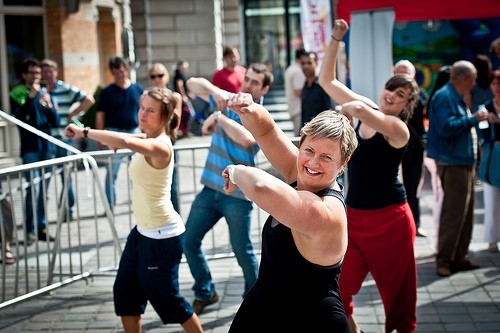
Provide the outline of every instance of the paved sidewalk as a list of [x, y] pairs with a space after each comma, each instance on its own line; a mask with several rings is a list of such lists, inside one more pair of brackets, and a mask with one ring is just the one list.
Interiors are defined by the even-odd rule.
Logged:
[[[417, 332], [500, 332], [500, 254], [493, 254], [486, 251], [487, 245], [483, 240], [482, 187], [478, 186], [473, 240], [470, 247], [471, 259], [482, 266], [479, 270], [458, 273], [448, 278], [441, 278], [436, 275], [434, 257], [435, 229], [431, 213], [432, 197], [431, 191], [425, 187], [421, 198], [422, 226], [430, 235], [426, 238], [417, 238], [415, 245], [418, 269], [418, 313]], [[56, 290], [19, 303], [1, 310], [0, 315], [0, 333], [21, 332], [83, 332], [90, 333], [123, 332], [119, 318], [114, 313], [112, 291], [114, 271], [107, 275], [95, 276], [87, 281], [80, 281]], [[234, 258], [212, 260], [210, 264], [220, 300], [217, 304], [207, 307], [200, 318], [206, 332], [226, 332], [240, 303], [243, 290], [243, 282], [242, 273]], [[359, 295], [355, 297], [355, 315], [365, 333], [375, 332], [384, 333], [384, 311], [375, 285], [372, 279], [368, 277]], [[180, 325], [163, 325], [150, 305], [143, 317], [143, 332], [182, 332]], [[193, 281], [187, 265], [184, 261], [180, 270], [181, 292], [190, 300], [194, 299], [191, 289]]]

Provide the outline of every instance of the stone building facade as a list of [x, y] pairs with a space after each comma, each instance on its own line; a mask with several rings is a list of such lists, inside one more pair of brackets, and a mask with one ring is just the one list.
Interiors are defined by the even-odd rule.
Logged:
[[[6, 28], [1, 30], [0, 43], [0, 56], [0, 109], [10, 115], [8, 92], [21, 81], [17, 68], [24, 57], [33, 56], [39, 59], [50, 58], [59, 63], [59, 78], [93, 94], [97, 87], [109, 84], [112, 80], [107, 64], [109, 57], [117, 54], [132, 58], [135, 64], [131, 79], [147, 86], [147, 69], [154, 62], [163, 62], [169, 69], [180, 59], [189, 59], [191, 75], [210, 77], [215, 69], [222, 67], [222, 47], [227, 43], [240, 47], [241, 34], [239, 0], [98, 0], [51, 0], [25, 1], [3, 0], [0, 4], [0, 23]], [[17, 126], [0, 117], [0, 168], [20, 164], [19, 151], [19, 139]], [[19, 25], [26, 26], [20, 33]]]
[[160, 62], [166, 65], [169, 70], [181, 59], [187, 59], [190, 65], [189, 74], [197, 76], [211, 77], [214, 71], [222, 67], [222, 50], [225, 45], [232, 45], [238, 47], [242, 53], [242, 59], [244, 59], [244, 52], [241, 48], [243, 38], [242, 31], [242, 17], [240, 0], [216, 0], [212, 1], [200, 0], [181, 1], [175, 0], [131, 0], [132, 18], [135, 40], [136, 54], [140, 64], [137, 70], [137, 81], [145, 85], [149, 84], [146, 73], [153, 62]]

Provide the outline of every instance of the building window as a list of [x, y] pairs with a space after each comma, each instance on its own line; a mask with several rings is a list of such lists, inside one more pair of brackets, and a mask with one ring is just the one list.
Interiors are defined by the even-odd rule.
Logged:
[[5, 15], [5, 27], [7, 47], [8, 81], [9, 85], [9, 90], [19, 83], [20, 74], [19, 67], [25, 58], [34, 57], [40, 60], [44, 57], [44, 45], [43, 22], [42, 16], [27, 16]]
[[247, 63], [259, 62], [267, 64], [271, 66], [275, 77], [275, 83], [279, 84], [283, 82], [283, 76], [286, 68], [290, 63], [295, 49], [302, 46], [302, 40], [300, 24], [300, 0], [279, 0], [269, 1], [247, 0], [244, 3], [245, 27], [245, 43], [247, 55]]

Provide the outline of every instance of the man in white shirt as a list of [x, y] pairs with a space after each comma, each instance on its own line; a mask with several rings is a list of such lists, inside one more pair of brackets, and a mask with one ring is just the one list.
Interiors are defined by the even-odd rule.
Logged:
[[300, 58], [305, 51], [302, 47], [295, 50], [295, 60], [285, 71], [285, 93], [290, 119], [293, 123], [294, 131], [294, 136], [299, 136], [299, 132], [301, 127], [301, 94], [306, 78], [300, 64]]

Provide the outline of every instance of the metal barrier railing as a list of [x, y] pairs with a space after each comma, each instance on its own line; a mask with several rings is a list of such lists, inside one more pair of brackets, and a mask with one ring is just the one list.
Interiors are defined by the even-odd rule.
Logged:
[[[88, 211], [93, 211], [94, 230], [107, 229], [105, 233], [108, 248], [115, 253], [115, 261], [105, 263], [111, 266], [116, 267], [116, 259], [121, 253], [121, 245], [115, 227], [114, 216], [106, 202], [103, 188], [99, 183], [98, 167], [94, 158], [87, 153], [32, 163], [0, 170], [0, 176], [2, 192], [0, 199], [8, 206], [13, 224], [11, 247], [12, 252], [15, 256], [15, 264], [9, 265], [2, 259], [2, 294], [0, 308], [70, 282], [78, 278], [86, 277], [93, 271], [103, 269], [102, 263], [98, 265], [89, 265], [85, 259], [85, 249], [92, 249], [99, 253], [102, 243], [97, 232], [94, 236], [85, 235], [85, 227], [93, 229], [91, 223], [80, 218], [80, 208], [84, 208]], [[63, 229], [63, 223], [67, 217], [67, 182], [61, 182], [59, 173], [67, 179], [77, 174], [77, 164], [89, 166], [81, 177], [74, 177], [75, 186], [77, 219], [74, 223], [67, 223]], [[91, 205], [83, 203], [78, 193], [79, 183], [83, 181], [82, 177], [90, 180], [95, 204]], [[56, 237], [54, 242], [39, 241], [39, 222], [45, 218], [47, 234]], [[106, 227], [97, 225], [96, 206], [95, 194], [99, 195], [104, 205], [100, 206], [104, 213], [101, 220], [107, 221]], [[28, 228], [27, 207], [33, 207], [34, 239], [28, 239]], [[0, 220], [2, 227], [2, 244], [6, 244], [8, 236], [5, 231], [5, 215], [0, 213]], [[40, 187], [41, 204], [45, 212], [44, 216], [39, 216], [37, 208], [36, 193]], [[5, 246], [2, 246], [1, 255], [6, 259]], [[31, 200], [26, 200], [27, 194], [31, 194]]]
[[[11, 247], [16, 259], [13, 265], [0, 264], [0, 273], [2, 277], [0, 309], [25, 299], [66, 285], [75, 281], [101, 274], [114, 274], [121, 254], [121, 249], [131, 228], [135, 223], [130, 207], [131, 189], [127, 169], [129, 158], [133, 153], [128, 150], [120, 150], [115, 153], [109, 150], [84, 153], [0, 170], [0, 176], [2, 192], [0, 198], [8, 201], [12, 209], [12, 216], [14, 223], [14, 233]], [[180, 144], [173, 145], [177, 156], [176, 166], [179, 178], [179, 197], [181, 215], [186, 222], [194, 196], [201, 190], [200, 179], [208, 151], [209, 143], [184, 145]], [[35, 240], [34, 244], [28, 245], [26, 241], [26, 205], [25, 198], [28, 191], [34, 191], [34, 187], [42, 181], [42, 194], [48, 234], [55, 236], [56, 242], [47, 242]], [[226, 223], [221, 220], [205, 238], [203, 248], [209, 260], [233, 256]], [[104, 190], [104, 177], [112, 157], [123, 156], [117, 179], [117, 205], [109, 208]], [[260, 232], [266, 214], [255, 205], [251, 235], [256, 251], [260, 252]], [[74, 220], [70, 221], [66, 213], [69, 208], [68, 202], [67, 183], [72, 180], [75, 200], [74, 209]], [[258, 154], [258, 166], [268, 169], [268, 163], [263, 154]], [[39, 217], [34, 210], [34, 218], [35, 228]], [[5, 234], [2, 230], [1, 239], [4, 245]], [[5, 225], [3, 219], [0, 215], [1, 226]], [[36, 174], [44, 175], [37, 178]], [[2, 252], [2, 259], [6, 255]], [[34, 200], [30, 203], [35, 206]]]
[[[6, 218], [13, 223], [11, 246], [15, 259], [14, 264], [0, 263], [1, 287], [0, 309], [23, 300], [66, 285], [75, 281], [101, 274], [113, 274], [117, 268], [123, 245], [130, 230], [135, 223], [130, 206], [131, 196], [131, 184], [127, 170], [132, 152], [128, 150], [83, 152], [22, 122], [0, 110], [0, 117], [41, 137], [75, 154], [74, 155], [2, 169], [0, 169], [0, 198], [9, 214], [0, 214], [0, 258], [6, 258], [5, 245], [9, 237]], [[200, 181], [209, 147], [209, 142], [197, 144], [173, 145], [176, 152], [176, 168], [178, 176], [180, 211], [181, 216], [186, 222], [194, 196], [201, 190]], [[207, 235], [201, 244], [208, 260], [234, 256], [230, 244], [227, 224], [220, 221]], [[33, 208], [33, 222], [37, 236], [39, 219], [45, 218], [47, 234], [56, 237], [54, 242], [39, 241], [35, 235], [34, 244], [28, 244], [26, 207], [36, 207], [36, 186], [40, 187], [44, 216], [38, 216], [37, 210]], [[111, 159], [122, 156], [117, 179], [116, 205], [112, 207], [108, 204], [102, 179], [107, 171], [111, 172]], [[266, 213], [254, 205], [251, 237], [256, 252], [260, 253], [261, 230]], [[69, 216], [68, 181], [73, 183], [74, 205], [73, 221]], [[257, 156], [257, 166], [274, 173], [263, 153], [259, 152]], [[25, 202], [29, 190], [32, 200]]]

